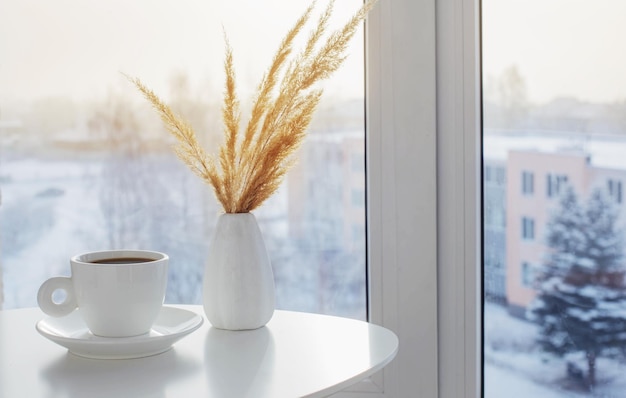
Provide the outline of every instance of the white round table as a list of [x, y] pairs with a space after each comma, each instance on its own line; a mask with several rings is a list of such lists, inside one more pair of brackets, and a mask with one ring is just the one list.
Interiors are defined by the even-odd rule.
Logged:
[[[171, 349], [161, 354], [143, 358], [117, 360], [89, 359], [70, 354], [67, 349], [46, 339], [35, 330], [35, 323], [46, 316], [37, 308], [0, 311], [0, 398], [51, 397], [133, 397], [217, 397], [222, 398], [239, 397], [270, 398], [293, 397], [323, 397], [339, 391], [380, 370], [395, 357], [398, 347], [398, 339], [394, 333], [380, 326], [345, 318], [287, 311], [276, 311], [272, 319], [265, 327], [251, 331], [230, 332], [213, 328], [206, 320], [200, 328], [174, 344]], [[203, 314], [202, 306], [174, 306]]]

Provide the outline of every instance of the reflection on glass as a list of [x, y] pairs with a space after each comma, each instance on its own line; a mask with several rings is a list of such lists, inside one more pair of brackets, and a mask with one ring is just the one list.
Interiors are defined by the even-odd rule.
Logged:
[[[171, 258], [167, 303], [200, 303], [203, 262], [219, 209], [209, 189], [172, 154], [172, 141], [151, 109], [120, 72], [139, 77], [200, 131], [207, 150], [212, 151], [222, 139], [221, 112], [223, 77], [224, 30], [233, 48], [244, 116], [257, 84], [285, 32], [310, 3], [304, 0], [251, 2], [87, 1], [65, 0], [57, 2], [33, 1], [3, 1], [0, 17], [0, 309], [35, 305], [36, 290], [42, 281], [53, 275], [69, 273], [69, 256], [80, 252], [112, 248], [143, 248], [167, 252]], [[363, 35], [356, 34], [345, 65], [324, 88], [325, 94], [297, 163], [279, 193], [256, 212], [274, 265], [278, 308], [335, 314], [366, 319], [365, 263]], [[331, 26], [337, 27], [356, 11], [362, 2], [352, 0], [337, 2]]]
[[626, 175], [626, 52], [616, 46], [616, 38], [625, 36], [626, 3], [614, 1], [547, 1], [490, 0], [482, 2], [483, 35], [484, 285], [484, 384], [486, 397], [624, 397], [626, 363], [626, 260], [624, 256], [626, 213], [622, 189]]

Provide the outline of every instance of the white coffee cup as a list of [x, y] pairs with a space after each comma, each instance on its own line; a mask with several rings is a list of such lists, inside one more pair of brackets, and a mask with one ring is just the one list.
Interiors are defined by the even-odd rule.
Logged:
[[[66, 316], [77, 308], [86, 325], [94, 335], [106, 337], [126, 337], [140, 335], [149, 332], [163, 305], [166, 289], [169, 257], [163, 253], [141, 250], [109, 250], [76, 255], [70, 259], [72, 277], [58, 277], [50, 278], [41, 285], [38, 294], [38, 303], [43, 312], [54, 317]], [[63, 290], [66, 294], [64, 302], [56, 303], [53, 299], [53, 293], [58, 290]]]

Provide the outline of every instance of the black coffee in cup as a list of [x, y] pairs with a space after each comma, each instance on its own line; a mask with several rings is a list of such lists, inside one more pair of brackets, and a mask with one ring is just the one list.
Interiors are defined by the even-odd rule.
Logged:
[[97, 264], [127, 264], [144, 263], [148, 262], [155, 261], [155, 259], [148, 258], [132, 257], [121, 257], [119, 258], [107, 258], [98, 260], [90, 261], [90, 263]]

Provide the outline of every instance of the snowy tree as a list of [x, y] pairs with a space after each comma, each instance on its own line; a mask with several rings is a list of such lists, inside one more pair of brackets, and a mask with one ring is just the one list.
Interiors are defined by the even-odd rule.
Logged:
[[616, 224], [619, 214], [619, 210], [614, 201], [604, 189], [596, 189], [592, 193], [587, 206], [586, 213], [587, 227], [584, 229], [588, 238], [587, 256], [595, 265], [596, 275], [601, 274], [608, 274], [619, 271], [623, 266], [621, 262], [623, 254], [623, 234], [618, 228]]
[[518, 128], [528, 122], [529, 111], [531, 108], [528, 100], [526, 80], [516, 65], [511, 65], [502, 71], [501, 75], [495, 76], [487, 76], [485, 80], [485, 124], [490, 128], [505, 128], [507, 129]]
[[569, 272], [571, 268], [585, 268], [588, 264], [586, 256], [586, 247], [584, 209], [580, 203], [577, 195], [571, 187], [567, 187], [560, 198], [559, 204], [556, 210], [552, 215], [547, 227], [547, 235], [546, 239], [549, 250], [546, 260], [546, 265], [552, 274], [557, 274], [562, 277]]
[[587, 381], [590, 388], [596, 384], [596, 358], [611, 349], [626, 344], [626, 288], [624, 284], [624, 270], [622, 262], [623, 244], [623, 235], [617, 224], [618, 208], [606, 192], [600, 189], [594, 190], [586, 204], [581, 204], [574, 190], [569, 186], [547, 224], [547, 237], [548, 253], [545, 258], [543, 273], [538, 280], [539, 294], [529, 308], [528, 316], [540, 324], [539, 343], [544, 350], [562, 356], [569, 353], [583, 352], [587, 360], [588, 374]]

